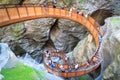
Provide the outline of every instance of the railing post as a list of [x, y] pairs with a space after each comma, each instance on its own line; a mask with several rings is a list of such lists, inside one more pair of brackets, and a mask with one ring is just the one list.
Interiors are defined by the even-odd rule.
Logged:
[[9, 12], [6, 6], [5, 5], [5, 9], [7, 13], [9, 20], [11, 19], [9, 13]]
[[17, 11], [19, 17], [20, 19], [20, 15], [17, 5], [16, 7]]
[[36, 16], [36, 12], [35, 7], [37, 6], [33, 5], [34, 9], [35, 16]]
[[27, 16], [30, 16], [28, 14], [28, 10], [26, 5], [25, 4], [26, 13], [27, 11]]

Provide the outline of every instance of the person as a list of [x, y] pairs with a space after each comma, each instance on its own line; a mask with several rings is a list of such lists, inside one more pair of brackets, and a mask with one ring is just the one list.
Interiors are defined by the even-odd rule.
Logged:
[[53, 8], [56, 8], [56, 6], [57, 5], [53, 4]]
[[88, 14], [85, 14], [85, 18], [89, 17], [88, 16]]
[[56, 8], [57, 2], [56, 0], [53, 0], [53, 8]]
[[48, 51], [46, 51], [46, 57], [49, 58], [50, 56], [50, 52]]
[[55, 67], [55, 63], [52, 62], [51, 66], [53, 70]]
[[47, 8], [47, 3], [45, 2], [43, 3], [44, 9], [44, 13], [47, 14], [47, 9], [46, 6]]
[[65, 70], [63, 66], [64, 65], [60, 65], [60, 68], [63, 73]]
[[43, 3], [44, 8], [45, 7], [47, 7], [47, 4], [45, 0]]
[[58, 53], [59, 51], [57, 48], [56, 52]]
[[67, 61], [69, 57], [65, 57], [65, 61]]
[[84, 16], [83, 12], [80, 11], [78, 14], [82, 16]]
[[50, 66], [52, 62], [52, 61], [50, 59], [48, 62]]
[[77, 14], [81, 13], [80, 12], [80, 10], [77, 10]]
[[61, 9], [64, 10], [64, 6], [62, 6]]
[[69, 67], [68, 72], [71, 72], [72, 70], [70, 64]]
[[46, 65], [49, 65], [49, 62], [46, 62]]
[[102, 40], [102, 36], [99, 36], [99, 43], [101, 43], [103, 39]]
[[98, 60], [96, 57], [93, 57], [92, 61], [96, 63]]
[[75, 70], [79, 69], [78, 68], [78, 64], [75, 65]]
[[73, 7], [71, 7], [69, 13], [70, 14], [67, 16], [71, 16], [73, 10], [75, 10], [75, 8]]
[[89, 67], [90, 65], [87, 61], [85, 65], [87, 67]]

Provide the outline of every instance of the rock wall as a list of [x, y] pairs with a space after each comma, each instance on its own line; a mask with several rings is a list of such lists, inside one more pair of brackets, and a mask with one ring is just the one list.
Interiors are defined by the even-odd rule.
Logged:
[[[103, 54], [104, 64], [104, 68], [106, 68], [106, 69], [103, 75], [103, 78], [106, 80], [112, 79], [113, 80], [119, 80], [120, 78], [120, 72], [119, 74], [120, 70], [120, 45], [119, 47], [120, 43], [120, 16], [115, 16], [117, 17], [113, 17], [106, 19], [105, 23], [106, 21], [105, 27], [107, 27], [107, 31], [105, 37], [104, 36], [104, 41], [102, 45], [101, 52]], [[107, 65], [110, 64], [109, 66]]]
[[[21, 23], [14, 24], [4, 28], [0, 28], [0, 42], [5, 42], [9, 43], [9, 44], [16, 55], [22, 55], [26, 53], [27, 52], [29, 52], [31, 56], [37, 60], [37, 61], [41, 62], [41, 57], [43, 50], [47, 48], [52, 48], [61, 50], [65, 52], [69, 52], [72, 51], [79, 41], [80, 40], [87, 36], [88, 32], [86, 29], [79, 24], [78, 23], [63, 19], [59, 19], [47, 18], [48, 19], [42, 18], [44, 19], [39, 19], [28, 21]], [[4, 0], [0, 1], [1, 4], [21, 4], [19, 3], [27, 4], [31, 3], [36, 4], [41, 4], [45, 2], [49, 5], [54, 4], [55, 4], [58, 6], [64, 6], [68, 8], [75, 7], [73, 8], [79, 9], [79, 10], [89, 14], [90, 15], [97, 21], [102, 25], [104, 24], [104, 19], [110, 16], [113, 16], [110, 14], [115, 13], [113, 14], [118, 15], [120, 14], [115, 12], [118, 11], [120, 11], [118, 7], [119, 7], [119, 0], [114, 1], [112, 0], [106, 1], [108, 0], [87, 0], [89, 1], [81, 0], [41, 0], [15, 0], [17, 1], [11, 0], [13, 1], [7, 0]], [[98, 10], [101, 9], [103, 10]]]
[[[18, 62], [17, 58], [16, 57], [13, 52], [12, 52], [8, 46], [8, 44], [4, 43], [0, 43], [0, 73], [2, 69], [5, 68], [11, 68], [15, 66]], [[5, 77], [4, 76], [0, 74], [0, 80], [3, 80], [1, 79]]]
[[50, 35], [50, 37], [54, 44], [56, 48], [57, 49], [61, 50], [65, 52], [69, 52], [73, 50], [73, 49], [77, 44], [79, 41], [80, 40], [84, 38], [88, 33], [87, 29], [83, 27], [83, 26], [78, 23], [68, 20], [63, 19], [59, 19], [57, 25], [56, 23], [55, 27], [52, 28]]
[[[103, 69], [101, 70], [105, 71], [103, 73], [103, 79], [106, 80], [119, 80], [120, 78], [120, 66], [119, 68], [120, 64], [120, 45], [119, 47], [120, 43], [120, 16], [115, 16], [117, 17], [111, 17], [105, 20], [105, 25], [102, 27], [106, 27], [106, 31], [104, 36], [103, 39], [100, 49], [100, 51], [98, 51], [102, 54], [103, 62]], [[83, 62], [87, 60], [87, 57], [90, 57], [90, 53], [92, 55], [93, 52], [94, 54], [95, 45], [92, 44], [95, 42], [91, 41], [92, 42], [88, 43], [89, 41], [88, 39], [90, 39], [90, 37], [87, 39], [87, 38], [79, 42], [78, 44], [73, 51], [73, 54], [75, 62]], [[94, 76], [97, 73], [93, 73]], [[89, 47], [90, 45], [90, 49]]]
[[[90, 58], [91, 58], [95, 51], [96, 47], [95, 48], [95, 43], [93, 38], [92, 35], [89, 34], [86, 38], [80, 41], [74, 49], [72, 53], [73, 53], [73, 55], [75, 63], [84, 63]], [[91, 48], [91, 46], [92, 46], [92, 47]]]

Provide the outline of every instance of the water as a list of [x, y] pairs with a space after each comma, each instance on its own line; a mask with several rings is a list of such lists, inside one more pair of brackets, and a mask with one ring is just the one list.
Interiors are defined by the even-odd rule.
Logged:
[[40, 64], [33, 59], [31, 57], [27, 52], [25, 56], [26, 57], [18, 57], [18, 58], [23, 64], [28, 66], [34, 69], [35, 69], [41, 73], [42, 72], [43, 73], [42, 76], [47, 80], [63, 80], [63, 78], [57, 76], [52, 74], [48, 73], [43, 64]]

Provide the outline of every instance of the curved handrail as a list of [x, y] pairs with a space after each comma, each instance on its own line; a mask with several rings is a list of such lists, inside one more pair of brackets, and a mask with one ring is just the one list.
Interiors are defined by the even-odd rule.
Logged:
[[[82, 15], [77, 13], [78, 12], [69, 11], [65, 8], [63, 9], [59, 7], [54, 8], [50, 6], [45, 7], [38, 5], [11, 5], [7, 6], [5, 5], [1, 7], [0, 8], [0, 27], [5, 27], [7, 25], [19, 22], [33, 19], [42, 18], [47, 18], [51, 17], [58, 18], [62, 18], [71, 20], [77, 22], [81, 24], [88, 29], [93, 36], [95, 40], [96, 44], [96, 50], [90, 59], [90, 60], [96, 55], [101, 54], [99, 53], [98, 53], [100, 46], [99, 37], [102, 37], [103, 36], [102, 31], [98, 28], [100, 28], [99, 24], [91, 17], [90, 16], [86, 17]], [[73, 76], [77, 75], [76, 76], [80, 75], [79, 76], [87, 73], [90, 72], [95, 69], [100, 65], [101, 61], [99, 61], [98, 65], [95, 65], [91, 68], [93, 69], [88, 69], [88, 70], [86, 69], [82, 71], [80, 71], [73, 73], [74, 72], [70, 73], [68, 72], [64, 73], [60, 73], [57, 71], [53, 70], [48, 66], [45, 64], [44, 64], [45, 66], [48, 70], [49, 71], [53, 73], [57, 74], [64, 77], [70, 77], [72, 73]], [[70, 75], [68, 76], [63, 76], [65, 75]]]

